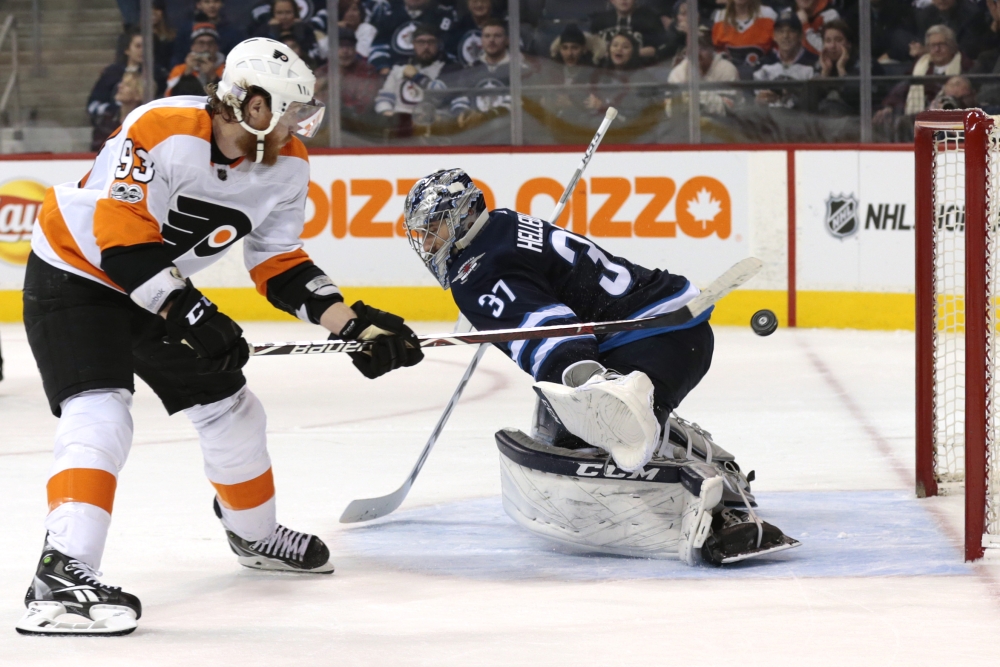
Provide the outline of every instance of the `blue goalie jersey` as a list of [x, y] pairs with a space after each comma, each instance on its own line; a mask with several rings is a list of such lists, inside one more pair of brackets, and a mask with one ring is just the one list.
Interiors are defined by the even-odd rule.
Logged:
[[[478, 330], [531, 327], [584, 322], [636, 319], [677, 311], [700, 293], [685, 277], [657, 269], [647, 269], [610, 254], [590, 240], [542, 220], [507, 209], [490, 211], [488, 222], [463, 252], [451, 261], [449, 271], [450, 286], [459, 309]], [[581, 359], [600, 359], [601, 354], [640, 339], [698, 325], [710, 317], [711, 309], [682, 326], [608, 334], [600, 337], [582, 335], [496, 344], [523, 369], [538, 380], [561, 382], [562, 369]]]

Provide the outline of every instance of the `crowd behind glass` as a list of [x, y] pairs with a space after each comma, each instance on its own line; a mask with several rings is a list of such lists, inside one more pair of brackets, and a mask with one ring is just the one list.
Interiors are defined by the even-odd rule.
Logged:
[[[152, 0], [155, 96], [200, 94], [221, 76], [227, 51], [247, 36], [266, 36], [289, 44], [318, 74], [317, 98], [326, 100], [330, 66], [337, 67], [341, 100], [339, 141], [345, 145], [478, 145], [511, 143], [511, 112], [519, 114], [525, 144], [586, 143], [610, 105], [620, 112], [609, 139], [618, 143], [685, 143], [689, 137], [688, 1], [684, 0], [519, 0], [519, 33], [511, 39], [508, 0], [339, 0], [337, 20], [331, 21], [324, 0], [274, 0], [257, 4], [232, 0]], [[861, 19], [858, 0], [698, 0], [699, 131], [703, 142], [830, 142], [859, 140], [862, 91], [858, 36]], [[927, 108], [980, 108], [1000, 114], [1000, 0], [870, 0], [872, 138], [876, 141], [912, 141], [913, 115]], [[87, 106], [94, 128], [94, 149], [144, 97], [138, 0], [119, 0], [124, 26], [114, 64], [107, 67], [95, 85]], [[511, 103], [511, 43], [520, 50], [520, 105]], [[336, 30], [337, 53], [330, 54], [330, 30]], [[313, 143], [327, 146], [331, 136], [324, 132]]]

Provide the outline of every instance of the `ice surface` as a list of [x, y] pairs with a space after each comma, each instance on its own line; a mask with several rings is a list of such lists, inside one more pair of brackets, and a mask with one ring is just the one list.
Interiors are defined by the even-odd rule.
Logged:
[[[687, 568], [675, 562], [566, 554], [517, 528], [501, 511], [495, 431], [504, 426], [527, 428], [532, 402], [530, 379], [494, 349], [488, 353], [401, 510], [372, 524], [342, 525], [336, 521], [349, 500], [389, 493], [404, 480], [473, 352], [472, 348], [432, 349], [425, 363], [372, 382], [361, 378], [343, 355], [252, 359], [247, 369], [249, 383], [267, 408], [280, 521], [320, 535], [329, 543], [338, 572], [332, 576], [263, 573], [239, 567], [211, 510], [212, 490], [204, 478], [195, 432], [182, 416], [168, 418], [148, 388], [139, 386], [134, 403], [135, 444], [119, 483], [112, 528], [102, 569], [105, 581], [140, 595], [145, 610], [135, 635], [118, 639], [21, 638], [13, 630], [41, 546], [47, 476], [56, 421], [48, 412], [21, 326], [1, 325], [6, 380], [0, 386], [0, 527], [5, 562], [0, 571], [0, 665], [335, 665], [874, 665], [989, 665], [1000, 635], [1000, 573], [994, 565], [966, 566], [960, 558], [961, 498], [913, 499], [913, 335], [897, 333], [781, 329], [764, 339], [743, 328], [718, 328], [714, 368], [681, 408], [681, 415], [704, 426], [758, 478], [754, 485], [763, 516], [803, 542], [800, 548], [730, 568]], [[248, 336], [253, 342], [318, 337], [319, 329], [300, 324], [249, 323]], [[448, 330], [446, 325], [421, 325], [424, 331]]]

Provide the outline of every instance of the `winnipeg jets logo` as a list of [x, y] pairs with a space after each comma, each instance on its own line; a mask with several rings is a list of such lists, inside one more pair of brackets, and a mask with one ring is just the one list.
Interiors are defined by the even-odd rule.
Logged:
[[479, 261], [484, 255], [484, 253], [470, 259], [461, 265], [457, 271], [453, 282], [465, 283], [469, 276], [475, 269], [479, 267]]

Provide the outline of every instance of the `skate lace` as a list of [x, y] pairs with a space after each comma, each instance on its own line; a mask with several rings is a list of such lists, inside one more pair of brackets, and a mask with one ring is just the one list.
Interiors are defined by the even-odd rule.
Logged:
[[252, 543], [251, 548], [268, 555], [276, 556], [280, 558], [292, 558], [299, 561], [303, 560], [311, 535], [288, 529], [283, 526], [279, 525], [267, 539]]
[[96, 571], [89, 565], [81, 561], [74, 559], [70, 559], [65, 567], [66, 573], [76, 573], [84, 581], [89, 584], [104, 588], [110, 588], [100, 582], [99, 577], [102, 576], [102, 572]]

